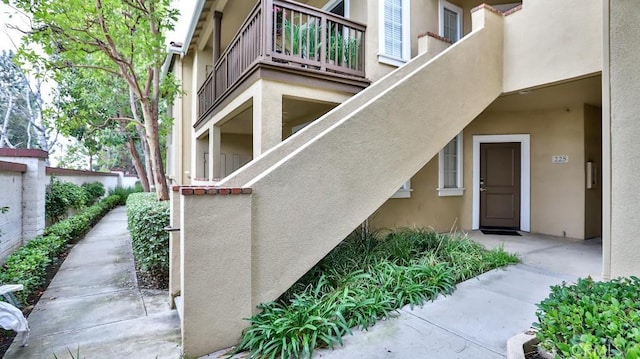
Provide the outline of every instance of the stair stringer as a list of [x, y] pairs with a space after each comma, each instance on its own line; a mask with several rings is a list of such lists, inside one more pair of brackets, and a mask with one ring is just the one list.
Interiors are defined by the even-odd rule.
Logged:
[[444, 146], [502, 93], [503, 16], [483, 7], [473, 14], [474, 31], [429, 62], [421, 66], [350, 113], [317, 136], [244, 185], [252, 188], [252, 301], [254, 305], [277, 298], [281, 294], [387, 200], [396, 190], [439, 152]]
[[420, 67], [427, 63], [438, 54], [433, 51], [429, 51], [420, 55], [373, 83], [368, 87], [308, 125], [276, 146], [263, 153], [257, 158], [218, 182], [216, 186], [228, 187], [241, 186], [270, 168], [289, 154], [305, 144], [345, 117], [356, 108], [360, 107]]

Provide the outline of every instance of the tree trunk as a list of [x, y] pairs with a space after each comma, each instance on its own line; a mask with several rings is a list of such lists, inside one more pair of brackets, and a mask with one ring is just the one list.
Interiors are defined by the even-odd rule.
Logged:
[[8, 124], [12, 109], [13, 105], [13, 97], [9, 94], [9, 99], [7, 105], [7, 109], [5, 114], [2, 128], [0, 131], [0, 149], [6, 146], [10, 148], [15, 148], [10, 142], [8, 136]]
[[153, 105], [148, 98], [143, 98], [141, 101], [147, 140], [149, 145], [151, 161], [156, 185], [156, 193], [159, 200], [169, 200], [168, 187], [162, 161], [161, 151], [159, 139], [158, 118], [157, 106], [153, 106]]
[[[136, 147], [134, 139], [130, 136], [127, 137], [126, 147], [130, 155], [135, 169], [139, 179], [144, 192], [150, 192], [150, 188], [148, 180], [147, 174], [143, 165]], [[121, 132], [126, 135], [125, 126], [124, 121], [119, 121], [119, 127]], [[141, 139], [142, 142], [145, 139]]]
[[139, 178], [142, 188], [144, 192], [150, 192], [150, 186], [148, 180], [147, 174], [144, 167], [141, 159], [138, 152], [133, 138], [129, 138], [127, 142], [126, 141], [126, 146], [131, 156], [132, 161]]
[[146, 136], [145, 130], [143, 126], [137, 124], [136, 127], [138, 133], [141, 140], [141, 147], [143, 152], [144, 158], [144, 163], [147, 175], [147, 179], [151, 190], [155, 189], [155, 180], [153, 175], [153, 171], [151, 161], [150, 150]]

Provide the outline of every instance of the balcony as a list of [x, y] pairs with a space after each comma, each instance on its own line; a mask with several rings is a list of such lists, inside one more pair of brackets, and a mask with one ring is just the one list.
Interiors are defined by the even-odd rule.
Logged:
[[226, 49], [220, 56], [198, 92], [199, 107], [198, 111], [198, 124], [211, 114], [238, 87], [260, 68], [264, 68], [306, 76], [312, 76], [355, 84], [363, 87], [368, 83], [365, 78], [365, 26], [336, 15], [302, 4], [287, 1], [269, 0], [261, 0], [253, 8]]

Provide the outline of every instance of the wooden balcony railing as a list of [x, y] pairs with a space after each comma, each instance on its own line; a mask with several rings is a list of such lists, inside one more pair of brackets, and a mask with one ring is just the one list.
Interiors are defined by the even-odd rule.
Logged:
[[277, 63], [306, 70], [332, 73], [362, 78], [365, 78], [365, 26], [336, 15], [302, 4], [287, 1], [273, 0], [261, 0], [255, 6], [215, 65], [198, 92], [199, 102], [199, 119], [207, 116], [220, 101], [239, 83], [243, 76], [260, 63]]

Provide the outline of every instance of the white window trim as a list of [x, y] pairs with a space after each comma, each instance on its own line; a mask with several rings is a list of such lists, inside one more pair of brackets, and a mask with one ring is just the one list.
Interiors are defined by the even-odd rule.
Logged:
[[521, 231], [529, 232], [531, 225], [530, 203], [531, 199], [531, 191], [530, 180], [531, 176], [530, 151], [530, 134], [513, 134], [509, 135], [473, 135], [473, 187], [472, 230], [479, 229], [480, 213], [480, 143], [521, 142], [521, 190], [520, 227]]
[[385, 19], [384, 8], [384, 0], [379, 0], [378, 4], [379, 8], [379, 32], [380, 30], [379, 39], [378, 62], [398, 67], [406, 63], [411, 58], [411, 46], [410, 23], [410, 0], [402, 0], [402, 22], [403, 26], [402, 43], [403, 48], [402, 51], [402, 58], [399, 58], [385, 54], [385, 38], [384, 23]]
[[344, 13], [345, 13], [344, 17], [346, 18], [350, 18], [350, 0], [332, 0], [328, 2], [322, 7], [322, 10], [327, 11], [337, 5], [340, 1], [344, 1]]
[[410, 198], [411, 196], [412, 189], [411, 188], [411, 182], [409, 179], [408, 181], [404, 183], [400, 189], [393, 194], [390, 198]]
[[449, 10], [458, 14], [458, 33], [459, 37], [456, 39], [448, 39], [454, 42], [458, 41], [463, 35], [463, 9], [460, 7], [449, 2], [445, 0], [439, 0], [439, 12], [438, 10], [439, 18], [439, 35], [444, 37], [444, 10], [445, 8]]
[[457, 154], [456, 155], [456, 166], [457, 164], [456, 173], [457, 177], [456, 180], [457, 188], [444, 188], [444, 147], [439, 153], [438, 172], [439, 176], [438, 187], [438, 195], [442, 197], [445, 196], [462, 196], [465, 190], [463, 184], [463, 130], [456, 137], [457, 140], [456, 145]]

